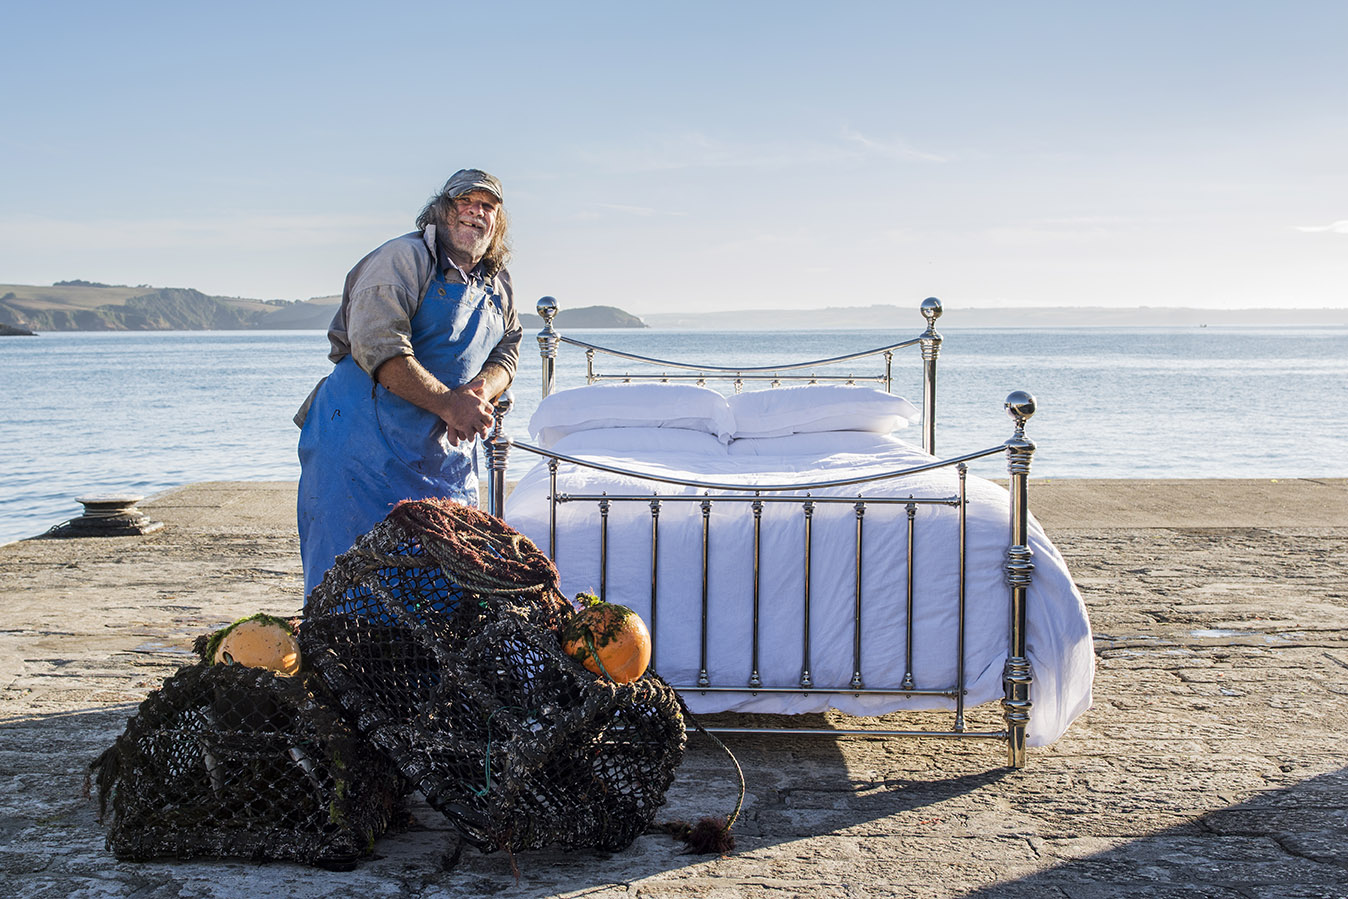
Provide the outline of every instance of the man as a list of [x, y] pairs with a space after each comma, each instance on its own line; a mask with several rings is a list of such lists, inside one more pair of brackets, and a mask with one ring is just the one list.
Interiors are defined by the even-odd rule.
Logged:
[[416, 231], [391, 240], [362, 259], [347, 276], [342, 301], [328, 332], [334, 371], [318, 385], [295, 418], [301, 427], [298, 520], [306, 599], [333, 562], [401, 500], [442, 497], [477, 506], [477, 438], [486, 435], [492, 423], [492, 402], [513, 381], [522, 333], [508, 271], [507, 224], [500, 181], [482, 170], [466, 169], [455, 173], [419, 214]]

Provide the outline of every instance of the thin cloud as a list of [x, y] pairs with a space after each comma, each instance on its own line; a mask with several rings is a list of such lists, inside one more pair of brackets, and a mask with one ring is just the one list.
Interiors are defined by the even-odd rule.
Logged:
[[866, 156], [878, 156], [884, 158], [925, 162], [935, 162], [942, 163], [948, 161], [946, 157], [918, 149], [902, 139], [892, 139], [886, 140], [874, 139], [851, 129], [844, 129], [842, 136], [843, 140], [861, 149]]
[[1348, 220], [1339, 220], [1327, 225], [1317, 226], [1296, 226], [1296, 230], [1307, 233], [1331, 233], [1348, 234]]

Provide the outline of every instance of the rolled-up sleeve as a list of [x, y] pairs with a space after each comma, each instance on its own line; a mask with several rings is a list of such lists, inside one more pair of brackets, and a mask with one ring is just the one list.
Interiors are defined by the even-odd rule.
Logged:
[[376, 369], [389, 358], [414, 354], [411, 339], [411, 321], [419, 306], [422, 291], [433, 267], [433, 261], [425, 245], [426, 236], [413, 232], [388, 242], [366, 256], [348, 274], [343, 292], [343, 300], [328, 331], [331, 348], [329, 358], [335, 363], [349, 354], [362, 369], [373, 376]]
[[486, 360], [487, 365], [495, 364], [506, 370], [512, 383], [516, 373], [522, 338], [522, 328], [515, 305], [513, 287], [509, 274], [504, 270], [496, 277], [498, 292], [502, 298], [502, 305], [504, 332], [503, 336]]
[[391, 284], [376, 284], [352, 292], [347, 310], [347, 332], [351, 354], [358, 365], [372, 376], [381, 364], [393, 357], [414, 355], [411, 339], [411, 320], [417, 300], [405, 288]]

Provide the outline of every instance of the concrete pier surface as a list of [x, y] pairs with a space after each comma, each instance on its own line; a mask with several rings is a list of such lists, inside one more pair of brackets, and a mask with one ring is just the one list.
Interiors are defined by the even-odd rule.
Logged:
[[[1033, 484], [1030, 504], [1067, 559], [1091, 612], [1098, 658], [1095, 706], [1053, 747], [1031, 750], [1026, 769], [1007, 771], [1001, 743], [739, 736], [727, 739], [744, 767], [749, 792], [733, 855], [689, 856], [668, 835], [648, 834], [620, 854], [544, 851], [510, 857], [467, 849], [455, 868], [441, 869], [453, 835], [444, 817], [414, 801], [415, 827], [379, 841], [375, 857], [346, 873], [240, 859], [119, 863], [106, 849], [95, 803], [82, 794], [87, 765], [122, 732], [137, 704], [190, 656], [195, 637], [252, 612], [295, 613], [302, 602], [292, 483], [205, 483], [166, 494], [141, 506], [165, 527], [146, 536], [23, 541], [0, 549], [0, 897], [329, 897], [434, 896], [737, 897], [1240, 897], [1248, 899], [1348, 896], [1348, 479], [1267, 481], [1040, 481]], [[736, 782], [721, 752], [695, 736], [661, 819], [726, 813], [734, 803]]]

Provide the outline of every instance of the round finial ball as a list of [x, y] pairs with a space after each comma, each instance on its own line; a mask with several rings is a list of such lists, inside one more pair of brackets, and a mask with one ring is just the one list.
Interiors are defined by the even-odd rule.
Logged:
[[1009, 415], [1015, 419], [1022, 421], [1028, 419], [1034, 415], [1036, 410], [1036, 400], [1033, 395], [1025, 391], [1018, 390], [1011, 393], [1006, 399], [1005, 407]]
[[557, 312], [558, 308], [558, 304], [555, 298], [550, 296], [544, 296], [537, 301], [536, 308], [538, 315], [544, 319], [545, 323], [550, 324]]
[[932, 297], [928, 297], [922, 301], [920, 308], [921, 314], [931, 323], [941, 316], [943, 311], [941, 302], [938, 298]]

